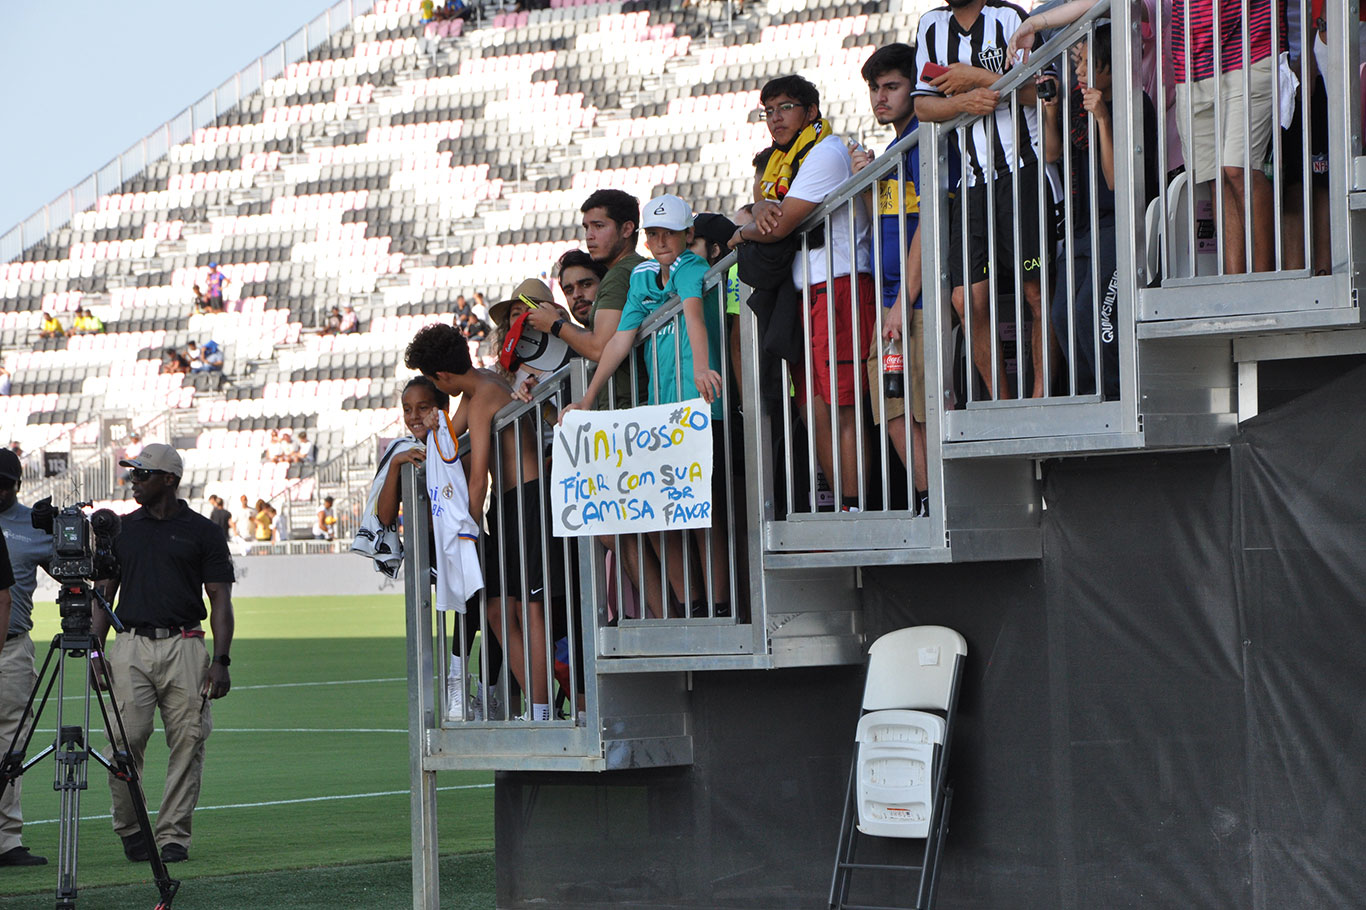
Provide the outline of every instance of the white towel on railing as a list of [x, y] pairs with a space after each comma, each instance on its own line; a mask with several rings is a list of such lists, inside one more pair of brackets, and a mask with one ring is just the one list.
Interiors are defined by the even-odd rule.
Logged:
[[377, 500], [385, 482], [392, 459], [397, 454], [410, 449], [423, 448], [424, 444], [412, 436], [403, 436], [396, 439], [387, 447], [380, 460], [376, 475], [367, 498], [363, 517], [352, 544], [351, 552], [372, 558], [375, 570], [393, 578], [398, 576], [403, 557], [402, 536], [399, 532], [397, 520], [387, 527], [381, 523], [376, 510]]

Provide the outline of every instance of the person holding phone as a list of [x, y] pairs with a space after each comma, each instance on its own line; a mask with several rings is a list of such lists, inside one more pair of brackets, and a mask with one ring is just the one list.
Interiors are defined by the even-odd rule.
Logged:
[[[966, 129], [962, 149], [956, 132], [950, 139], [950, 151], [966, 156], [967, 186], [963, 204], [967, 206], [966, 232], [958, 206], [950, 218], [949, 271], [953, 305], [960, 319], [971, 305], [971, 356], [991, 398], [1009, 397], [1004, 374], [1005, 358], [998, 349], [999, 375], [992, 375], [993, 345], [1000, 344], [990, 335], [990, 280], [1010, 289], [1000, 276], [1014, 276], [1019, 268], [1023, 295], [1032, 321], [1029, 362], [1032, 367], [1031, 397], [1046, 395], [1043, 371], [1044, 348], [1040, 254], [1053, 245], [1040, 235], [1040, 210], [1052, 207], [1051, 199], [1040, 199], [1037, 156], [1030, 136], [1037, 132], [1034, 84], [1023, 85], [1017, 92], [1018, 109], [1013, 113], [1008, 98], [991, 88], [1009, 66], [1008, 41], [1027, 17], [1022, 8], [1002, 0], [951, 0], [947, 6], [923, 14], [918, 29], [915, 115], [921, 122], [945, 122], [967, 113], [983, 118]], [[995, 220], [988, 222], [988, 193]], [[995, 246], [995, 260], [988, 262], [992, 239]], [[1013, 188], [1018, 177], [1018, 211]], [[1018, 223], [1019, 246], [1016, 250], [1015, 231]]]

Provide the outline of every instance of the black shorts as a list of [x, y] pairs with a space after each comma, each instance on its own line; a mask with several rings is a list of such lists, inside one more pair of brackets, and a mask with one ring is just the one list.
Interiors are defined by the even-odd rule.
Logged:
[[[1328, 103], [1323, 79], [1318, 79], [1310, 96], [1310, 124], [1309, 147], [1311, 157], [1310, 170], [1311, 185], [1327, 187], [1328, 183]], [[1281, 133], [1281, 171], [1283, 192], [1302, 185], [1304, 149], [1302, 94], [1297, 95], [1294, 117]]]
[[[1019, 190], [1019, 212], [1015, 211], [1013, 191], [1014, 177], [1008, 172], [999, 175], [990, 184], [980, 183], [966, 188], [968, 245], [968, 284], [986, 280], [993, 265], [1000, 271], [1000, 288], [1008, 289], [1013, 284], [1016, 264], [1019, 262], [1024, 281], [1038, 281], [1040, 244], [1038, 166], [1035, 162], [1018, 170]], [[959, 203], [950, 205], [949, 244], [949, 263], [950, 287], [963, 286], [963, 213]], [[987, 194], [990, 188], [994, 197], [995, 263], [989, 263]], [[1017, 260], [1015, 252], [1015, 226], [1019, 226], [1020, 250]], [[1051, 192], [1045, 180], [1043, 191], [1050, 198], [1044, 210], [1051, 213]]]
[[526, 542], [525, 561], [529, 592], [525, 599], [534, 602], [543, 602], [548, 581], [553, 601], [562, 601], [566, 595], [563, 550], [563, 541], [546, 534], [549, 563], [542, 561], [542, 529], [548, 529], [540, 494], [540, 480], [529, 480], [519, 488], [502, 492], [488, 511], [488, 533], [484, 548], [485, 589], [488, 598], [506, 596], [522, 601], [522, 553], [519, 539]]

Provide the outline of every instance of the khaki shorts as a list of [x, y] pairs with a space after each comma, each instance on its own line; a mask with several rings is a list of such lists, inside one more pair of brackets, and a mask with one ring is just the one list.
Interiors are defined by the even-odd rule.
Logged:
[[[1217, 177], [1216, 152], [1223, 167], [1245, 167], [1249, 147], [1252, 168], [1259, 171], [1265, 157], [1273, 127], [1273, 60], [1269, 57], [1252, 66], [1247, 74], [1250, 104], [1245, 105], [1244, 71], [1240, 69], [1190, 84], [1186, 83], [1176, 85], [1176, 123], [1188, 168], [1194, 161], [1196, 182], [1210, 181]], [[1220, 129], [1219, 144], [1216, 150], [1215, 91], [1216, 80], [1218, 84]], [[1245, 134], [1244, 110], [1248, 111]]]
[[[909, 394], [914, 422], [923, 424], [925, 420], [924, 338], [923, 309], [916, 308], [911, 311], [909, 343], [902, 345], [908, 359], [910, 385]], [[867, 361], [869, 384], [869, 400], [874, 423], [881, 426], [884, 418], [879, 405], [879, 360], [881, 353], [879, 347], [875, 346]], [[886, 419], [890, 421], [904, 415], [906, 398], [887, 398]]]

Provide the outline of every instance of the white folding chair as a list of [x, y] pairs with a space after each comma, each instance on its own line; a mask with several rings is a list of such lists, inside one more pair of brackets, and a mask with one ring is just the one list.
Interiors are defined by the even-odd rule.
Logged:
[[[946, 785], [946, 770], [966, 646], [961, 634], [942, 626], [917, 626], [886, 634], [871, 645], [860, 720], [856, 730], [856, 745], [828, 906], [837, 910], [899, 910], [848, 903], [852, 874], [855, 870], [920, 873], [913, 908], [927, 910], [933, 905], [939, 859], [952, 792]], [[924, 840], [919, 863], [860, 863], [854, 858], [859, 835]]]

